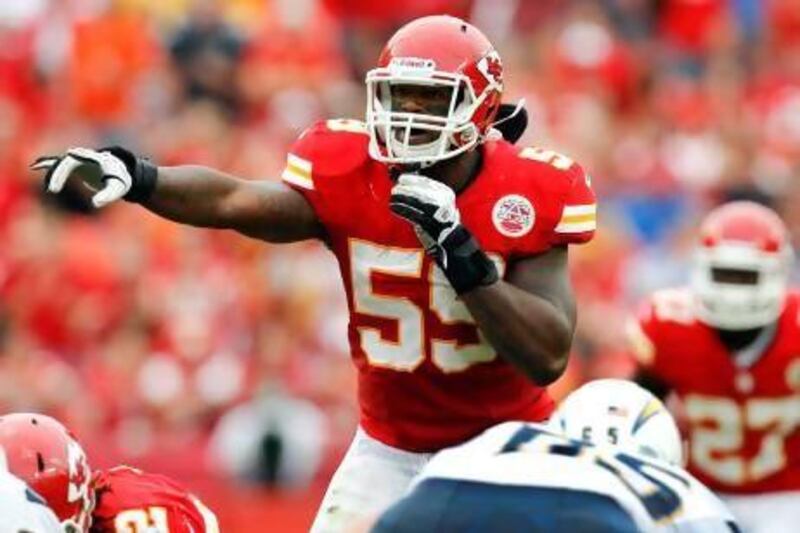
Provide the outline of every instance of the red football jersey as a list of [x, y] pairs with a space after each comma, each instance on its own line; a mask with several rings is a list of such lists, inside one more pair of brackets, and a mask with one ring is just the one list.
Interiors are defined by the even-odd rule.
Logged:
[[218, 533], [219, 529], [215, 515], [198, 500], [175, 482], [165, 476], [143, 472], [126, 466], [119, 466], [106, 471], [95, 472], [93, 483], [96, 492], [97, 502], [92, 519], [91, 533], [149, 533], [155, 531], [162, 533]]
[[[362, 123], [352, 120], [332, 120], [314, 125], [301, 136], [290, 151], [283, 179], [308, 199], [327, 232], [327, 242], [337, 257], [348, 300], [350, 319], [348, 332], [352, 355], [359, 374], [360, 424], [369, 435], [389, 445], [411, 451], [434, 451], [463, 441], [502, 420], [540, 420], [548, 418], [554, 405], [544, 389], [535, 386], [501, 358], [480, 335], [465, 305], [459, 301], [443, 274], [426, 255], [410, 223], [390, 213], [389, 198], [392, 185], [387, 166], [368, 157], [368, 136]], [[486, 142], [480, 175], [456, 198], [462, 222], [503, 271], [516, 259], [541, 253], [554, 246], [591, 240], [595, 227], [595, 199], [584, 171], [569, 158], [551, 151], [529, 148], [520, 150], [503, 140]]]
[[763, 349], [733, 354], [720, 342], [717, 331], [695, 319], [692, 293], [685, 289], [672, 289], [657, 292], [648, 303], [637, 321], [631, 324], [631, 334], [638, 360], [646, 372], [664, 381], [680, 398], [689, 435], [689, 470], [713, 490], [734, 493], [755, 493], [800, 489], [800, 305], [800, 293], [790, 293], [784, 310], [771, 337], [762, 338]]

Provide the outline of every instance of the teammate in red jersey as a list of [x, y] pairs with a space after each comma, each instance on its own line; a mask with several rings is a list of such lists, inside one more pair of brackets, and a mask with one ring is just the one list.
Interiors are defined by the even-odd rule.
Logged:
[[45, 170], [48, 191], [90, 184], [97, 208], [123, 197], [172, 220], [197, 226], [232, 229], [267, 242], [290, 242], [315, 238], [324, 241], [337, 256], [350, 310], [349, 337], [353, 359], [359, 373], [360, 428], [323, 501], [313, 531], [337, 531], [397, 499], [433, 451], [461, 442], [504, 420], [544, 420], [553, 409], [544, 387], [563, 373], [575, 325], [575, 305], [567, 270], [567, 245], [591, 240], [595, 227], [595, 201], [590, 182], [579, 165], [564, 155], [540, 148], [516, 149], [493, 129], [503, 89], [503, 68], [498, 54], [480, 30], [452, 16], [419, 18], [400, 29], [390, 40], [367, 79], [367, 121], [331, 120], [309, 127], [291, 149], [281, 183], [245, 181], [203, 167], [157, 167], [123, 149], [73, 149], [59, 156], [41, 158], [33, 167]]
[[158, 532], [217, 533], [219, 529], [214, 514], [201, 502], [173, 480], [163, 475], [148, 473], [126, 466], [118, 466], [103, 472], [96, 472], [92, 480], [92, 486], [96, 495], [97, 505], [92, 514], [92, 524], [91, 531], [95, 533], [150, 532], [152, 527]]
[[794, 531], [800, 521], [800, 309], [800, 295], [787, 286], [793, 256], [784, 224], [774, 212], [752, 202], [734, 202], [712, 210], [701, 226], [690, 287], [655, 292], [637, 321], [631, 323], [631, 339], [640, 364], [639, 382], [663, 397], [673, 391], [681, 401], [687, 421], [690, 451], [689, 468], [704, 484], [726, 496], [726, 501], [746, 531]]
[[76, 439], [62, 424], [48, 416], [30, 413], [15, 413], [0, 416], [0, 446], [5, 451], [9, 471], [24, 481], [43, 498], [61, 521], [65, 533], [219, 533], [215, 515], [197, 499], [169, 478], [123, 466], [104, 471], [91, 472], [85, 453]]

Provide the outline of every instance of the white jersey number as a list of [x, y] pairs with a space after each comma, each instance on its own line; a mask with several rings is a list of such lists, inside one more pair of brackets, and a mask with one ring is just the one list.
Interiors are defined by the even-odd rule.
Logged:
[[[691, 457], [697, 467], [721, 482], [734, 485], [761, 480], [782, 470], [787, 464], [785, 441], [800, 425], [800, 397], [792, 396], [777, 398], [750, 398], [742, 406], [729, 398], [696, 395], [688, 395], [685, 399], [686, 413], [692, 425], [690, 443]], [[753, 458], [745, 458], [740, 455], [745, 439], [745, 431], [763, 432], [760, 448]]]
[[[461, 302], [438, 267], [431, 268], [427, 281], [430, 297], [429, 309], [424, 309], [405, 296], [376, 294], [373, 284], [373, 273], [400, 279], [414, 279], [422, 283], [424, 251], [419, 249], [392, 248], [354, 239], [349, 242], [354, 310], [358, 313], [393, 320], [397, 325], [397, 340], [387, 339], [379, 329], [365, 326], [358, 327], [360, 343], [371, 365], [409, 372], [417, 368], [425, 360], [425, 311], [433, 313], [443, 324], [475, 324], [465, 305]], [[431, 339], [431, 360], [442, 372], [460, 372], [477, 363], [491, 361], [498, 356], [478, 331], [479, 343], [458, 344], [454, 339]], [[501, 258], [490, 254], [502, 277], [504, 264]]]
[[162, 507], [151, 507], [144, 509], [133, 509], [120, 512], [116, 517], [114, 523], [116, 533], [169, 533], [168, 517], [167, 510]]
[[520, 158], [528, 159], [548, 164], [559, 170], [565, 171], [570, 169], [574, 164], [574, 160], [566, 156], [555, 151], [538, 147], [526, 147], [519, 154]]

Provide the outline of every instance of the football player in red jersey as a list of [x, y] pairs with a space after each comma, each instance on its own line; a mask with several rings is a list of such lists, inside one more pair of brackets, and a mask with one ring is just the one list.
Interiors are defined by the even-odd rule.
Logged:
[[39, 158], [33, 168], [46, 170], [47, 189], [55, 194], [70, 186], [92, 189], [96, 208], [123, 198], [170, 219], [195, 226], [230, 229], [271, 243], [318, 239], [326, 243], [337, 257], [350, 311], [349, 336], [352, 356], [359, 375], [360, 425], [353, 443], [333, 479], [312, 530], [334, 532], [398, 499], [433, 451], [462, 442], [501, 420], [546, 420], [554, 406], [544, 387], [560, 376], [566, 364], [575, 325], [575, 305], [567, 270], [567, 245], [590, 241], [595, 229], [595, 198], [582, 167], [564, 155], [541, 148], [516, 149], [493, 129], [503, 89], [503, 68], [499, 55], [479, 29], [451, 16], [433, 16], [415, 20], [398, 30], [383, 50], [376, 68], [368, 73], [366, 124], [356, 120], [330, 120], [313, 125], [291, 147], [281, 183], [242, 180], [211, 169], [196, 166], [158, 167], [120, 147], [98, 150], [72, 149], [59, 156]]
[[45, 415], [30, 413], [15, 413], [0, 416], [0, 446], [5, 452], [9, 471], [24, 481], [45, 500], [61, 522], [66, 533], [167, 533], [218, 533], [219, 529], [214, 514], [197, 499], [168, 477], [143, 472], [126, 466], [120, 466], [104, 471], [91, 472], [85, 453], [76, 439], [61, 423]]
[[662, 397], [673, 391], [681, 401], [688, 429], [690, 471], [709, 487], [723, 495], [745, 531], [795, 531], [800, 520], [800, 324], [800, 294], [788, 288], [793, 253], [784, 224], [771, 209], [749, 202], [732, 202], [713, 210], [702, 223], [689, 288], [661, 290], [653, 295], [637, 321], [631, 322], [630, 335], [640, 366], [638, 381]]

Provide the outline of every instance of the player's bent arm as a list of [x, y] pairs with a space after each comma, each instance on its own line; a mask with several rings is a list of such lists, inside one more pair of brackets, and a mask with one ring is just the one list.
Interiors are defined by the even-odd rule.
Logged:
[[233, 230], [251, 237], [274, 243], [299, 241], [323, 236], [323, 230], [314, 210], [301, 194], [283, 183], [243, 180], [210, 168], [198, 166], [180, 166], [176, 167], [159, 167], [157, 184], [153, 194], [141, 204], [152, 212], [174, 221], [195, 226]]
[[655, 368], [657, 352], [657, 347], [650, 333], [645, 330], [650, 329], [647, 325], [655, 312], [655, 307], [649, 302], [643, 309], [639, 318], [632, 317], [626, 325], [625, 331], [629, 355], [638, 363], [633, 380], [661, 400], [665, 400], [671, 391], [671, 385], [659, 375]]
[[560, 377], [566, 367], [576, 322], [576, 306], [567, 268], [567, 247], [554, 248], [540, 255], [521, 260], [511, 266], [507, 279], [485, 286], [480, 286], [461, 295], [481, 331], [499, 354], [513, 364], [539, 385], [548, 385]]

